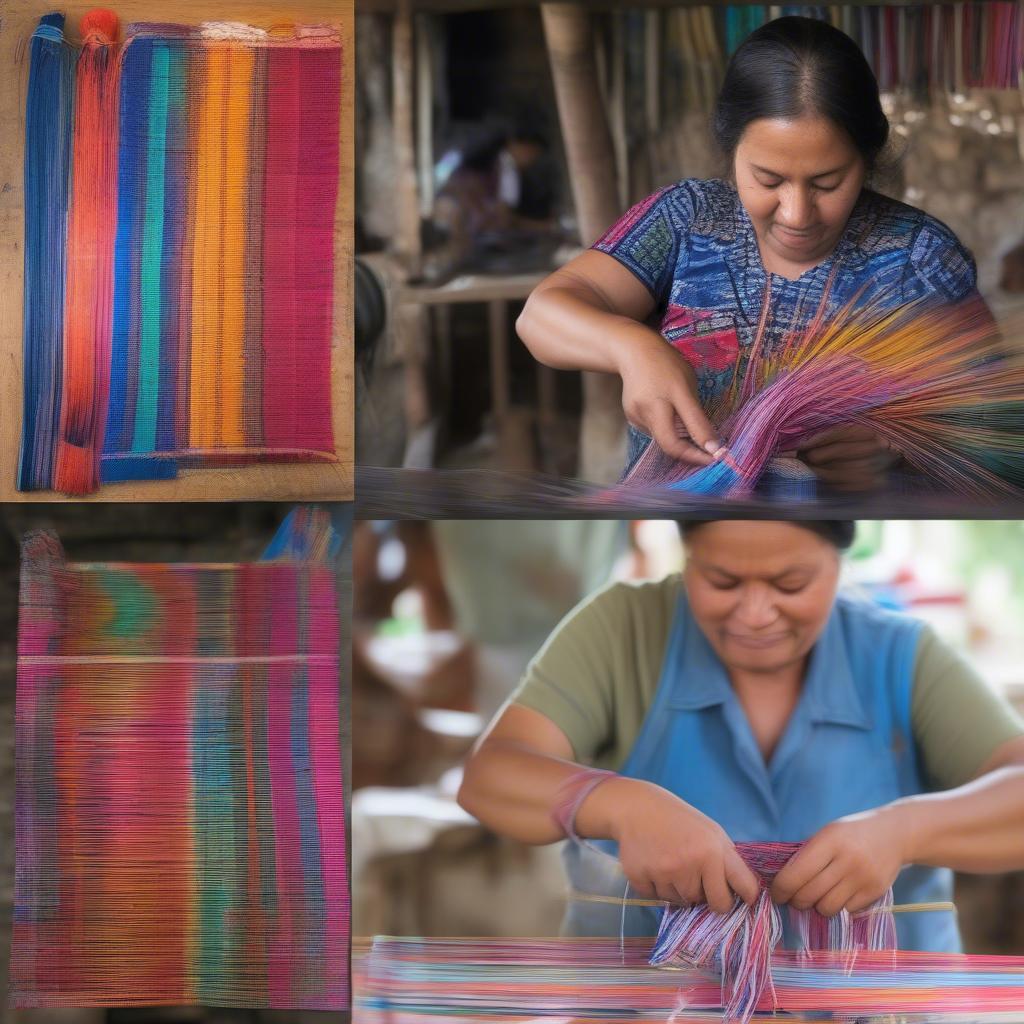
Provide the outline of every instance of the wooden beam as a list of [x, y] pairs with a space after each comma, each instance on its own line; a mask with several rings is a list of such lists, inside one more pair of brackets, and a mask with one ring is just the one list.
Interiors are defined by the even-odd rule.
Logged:
[[398, 293], [398, 302], [428, 305], [447, 305], [490, 301], [499, 299], [508, 301], [525, 300], [537, 285], [547, 276], [547, 272], [531, 272], [521, 274], [503, 275], [465, 274], [438, 286], [404, 286]]
[[[440, 13], [463, 13], [477, 11], [493, 11], [514, 8], [535, 8], [543, 5], [543, 0], [413, 0], [413, 10]], [[673, 8], [699, 6], [717, 6], [716, 0], [592, 0], [585, 5], [589, 10], [597, 12], [630, 9]], [[396, 13], [402, 0], [358, 0], [358, 13]], [[921, 0], [865, 0], [860, 6], [913, 6], [919, 4]], [[736, 5], [752, 5], [760, 0], [729, 0]]]
[[[615, 168], [615, 154], [599, 83], [591, 18], [582, 6], [563, 3], [544, 3], [541, 9], [574, 203], [583, 245], [591, 245], [621, 214]], [[621, 407], [621, 382], [616, 376], [584, 372], [579, 472], [584, 479], [605, 484], [617, 480], [624, 464], [624, 420]]]

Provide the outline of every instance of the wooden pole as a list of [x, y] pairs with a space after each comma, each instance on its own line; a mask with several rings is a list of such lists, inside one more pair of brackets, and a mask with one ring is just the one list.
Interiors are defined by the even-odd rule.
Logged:
[[[595, 43], [590, 16], [581, 4], [543, 3], [541, 10], [578, 224], [583, 245], [590, 245], [620, 216], [615, 165], [615, 155], [600, 86], [595, 57]], [[625, 425], [621, 405], [621, 381], [613, 375], [583, 373], [583, 408], [579, 472], [584, 479], [599, 483], [611, 483], [621, 475], [625, 460]]]
[[420, 270], [421, 252], [420, 219], [415, 153], [416, 147], [415, 124], [414, 70], [415, 66], [413, 21], [411, 0], [399, 0], [392, 31], [393, 119], [395, 162], [396, 233], [394, 243], [394, 253], [411, 278], [417, 276]]
[[433, 90], [434, 76], [432, 55], [433, 37], [433, 17], [429, 14], [419, 14], [416, 19], [415, 30], [416, 46], [417, 148], [420, 212], [422, 216], [429, 217], [433, 211], [434, 201], [434, 163], [433, 130], [434, 95]]

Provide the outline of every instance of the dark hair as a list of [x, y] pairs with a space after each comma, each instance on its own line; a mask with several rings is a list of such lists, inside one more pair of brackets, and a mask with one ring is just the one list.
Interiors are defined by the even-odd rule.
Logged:
[[[852, 545], [854, 538], [856, 525], [854, 521], [846, 520], [817, 521], [813, 520], [788, 520], [788, 524], [806, 529], [816, 534], [829, 542], [839, 550], [846, 550]], [[717, 522], [722, 520], [681, 520], [676, 522], [680, 532], [684, 539], [701, 527], [711, 522]]]
[[788, 119], [811, 113], [823, 116], [848, 133], [870, 172], [889, 137], [889, 124], [881, 105], [877, 81], [859, 46], [847, 35], [824, 21], [800, 16], [785, 16], [767, 23], [749, 35], [731, 57], [713, 114], [712, 129], [715, 141], [730, 161], [746, 128], [752, 121], [764, 118]]

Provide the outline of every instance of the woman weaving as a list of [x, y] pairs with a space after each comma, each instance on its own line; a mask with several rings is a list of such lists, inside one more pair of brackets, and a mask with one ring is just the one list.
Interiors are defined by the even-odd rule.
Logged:
[[[586, 601], [566, 618], [531, 664], [520, 687], [469, 760], [459, 801], [488, 827], [528, 843], [552, 843], [571, 833], [586, 841], [566, 844], [566, 865], [573, 893], [564, 928], [573, 935], [655, 935], [659, 910], [635, 902], [706, 903], [719, 913], [756, 898], [760, 884], [734, 848], [738, 842], [806, 843], [773, 881], [773, 900], [828, 915], [864, 910], [892, 886], [896, 903], [948, 907], [896, 915], [900, 948], [957, 952], [959, 938], [952, 900], [952, 870], [984, 873], [1024, 869], [1024, 722], [921, 622], [837, 592], [842, 550], [853, 540], [852, 522], [714, 522], [682, 524], [686, 560], [683, 574], [652, 583], [611, 585]], [[564, 820], [565, 793], [577, 793], [571, 820]]]
[[[753, 356], [775, 351], [788, 337], [851, 303], [891, 309], [922, 298], [948, 304], [978, 299], [973, 259], [948, 228], [923, 212], [867, 188], [890, 133], [874, 75], [854, 41], [824, 21], [785, 16], [758, 29], [737, 49], [729, 64], [713, 118], [713, 138], [729, 164], [728, 180], [684, 180], [661, 190], [631, 209], [591, 248], [548, 277], [532, 293], [518, 323], [519, 334], [538, 360], [554, 367], [615, 373], [622, 377], [624, 410], [630, 424], [627, 475], [653, 441], [670, 457], [700, 467], [726, 454], [716, 426], [737, 404], [737, 386]], [[809, 440], [798, 454], [823, 483], [842, 489], [867, 489], [881, 485], [899, 458], [872, 429], [846, 425]]]

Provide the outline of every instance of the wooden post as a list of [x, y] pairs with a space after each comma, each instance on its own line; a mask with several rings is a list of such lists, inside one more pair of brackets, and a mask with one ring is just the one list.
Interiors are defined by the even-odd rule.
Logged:
[[511, 406], [510, 372], [508, 363], [509, 353], [508, 304], [504, 299], [493, 299], [488, 304], [491, 386], [491, 407], [494, 415], [496, 431], [500, 435]]
[[434, 165], [433, 122], [434, 100], [433, 87], [434, 77], [432, 56], [433, 36], [433, 21], [431, 15], [424, 13], [417, 16], [415, 28], [416, 45], [417, 147], [420, 211], [424, 217], [430, 217], [434, 204]]
[[[622, 213], [618, 198], [614, 152], [597, 71], [591, 18], [582, 5], [562, 3], [543, 3], [541, 10], [577, 218], [583, 245], [591, 245]], [[621, 475], [625, 460], [625, 425], [621, 407], [621, 381], [613, 375], [583, 373], [583, 408], [579, 472], [584, 479], [599, 483], [611, 483]]]
[[660, 98], [661, 76], [661, 50], [663, 31], [663, 18], [661, 10], [651, 9], [645, 12], [645, 103], [646, 125], [648, 140], [656, 140], [661, 127], [661, 111]]
[[411, 278], [417, 276], [420, 270], [421, 252], [420, 217], [415, 156], [414, 37], [411, 0], [398, 0], [392, 31], [393, 71], [393, 125], [395, 145], [395, 176], [396, 228], [394, 243], [394, 253]]
[[[392, 94], [395, 172], [395, 231], [392, 252], [405, 280], [417, 278], [421, 270], [422, 252], [416, 158], [415, 109], [415, 47], [414, 22], [411, 0], [399, 0], [392, 24]], [[427, 372], [427, 315], [422, 307], [402, 306], [396, 312], [394, 325], [404, 363], [404, 408], [407, 431], [405, 462], [421, 469], [433, 462], [430, 391]]]

